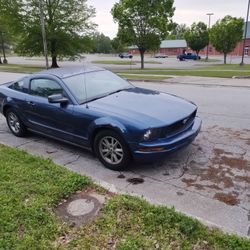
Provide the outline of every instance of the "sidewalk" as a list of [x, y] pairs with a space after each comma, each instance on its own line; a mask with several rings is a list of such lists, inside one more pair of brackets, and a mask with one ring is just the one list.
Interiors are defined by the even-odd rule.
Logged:
[[204, 77], [184, 76], [175, 76], [172, 78], [167, 79], [164, 81], [168, 83], [183, 84], [202, 85], [213, 86], [217, 86], [236, 87], [245, 87], [250, 88], [250, 79], [242, 79], [224, 78], [220, 78]]

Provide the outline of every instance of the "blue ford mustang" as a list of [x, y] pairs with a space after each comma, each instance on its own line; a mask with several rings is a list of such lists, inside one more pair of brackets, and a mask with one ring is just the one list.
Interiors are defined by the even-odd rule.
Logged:
[[28, 130], [38, 133], [63, 141], [93, 150], [103, 164], [110, 169], [118, 170], [127, 166], [131, 159], [151, 159], [166, 155], [168, 152], [176, 150], [191, 143], [200, 131], [202, 121], [196, 115], [197, 109], [196, 105], [181, 98], [168, 94], [136, 87], [109, 71], [95, 67], [74, 67], [49, 70], [27, 76], [17, 81], [10, 82], [0, 86], [0, 111], [5, 116], [10, 130], [16, 136], [24, 136]]

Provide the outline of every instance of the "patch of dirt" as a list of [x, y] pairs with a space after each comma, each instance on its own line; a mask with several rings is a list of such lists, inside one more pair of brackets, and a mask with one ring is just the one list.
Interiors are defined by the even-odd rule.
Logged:
[[183, 178], [182, 181], [183, 182], [188, 186], [186, 187], [194, 187], [198, 190], [206, 190], [204, 189], [208, 188], [216, 190], [221, 190], [223, 189], [218, 186], [219, 185], [213, 184], [209, 185], [198, 183], [194, 183], [197, 181], [193, 179], [187, 179]]
[[222, 154], [233, 155], [231, 152], [227, 152], [222, 149], [218, 148], [215, 148], [213, 149], [214, 155], [218, 157], [222, 155]]
[[125, 175], [121, 174], [117, 176], [117, 178], [122, 179], [126, 178]]
[[239, 202], [238, 195], [236, 193], [232, 193], [232, 192], [230, 193], [217, 193], [214, 195], [214, 199], [218, 200], [228, 205], [233, 206], [238, 205], [240, 201]]
[[229, 128], [220, 128], [220, 130], [224, 131], [231, 135], [234, 139], [238, 139], [243, 141], [248, 145], [250, 145], [250, 134], [249, 136], [250, 130], [248, 129], [244, 129], [240, 131], [235, 131]]
[[198, 190], [203, 190], [205, 189], [204, 185], [196, 183], [195, 184], [196, 180], [192, 179], [188, 179], [184, 178], [183, 177], [182, 182], [186, 183], [187, 187], [194, 187]]
[[222, 156], [220, 159], [220, 164], [223, 164], [228, 166], [232, 168], [235, 168], [239, 170], [250, 170], [250, 167], [248, 161], [242, 157], [242, 156], [238, 158], [234, 157], [232, 157]]
[[130, 184], [136, 185], [144, 183], [144, 179], [140, 178], [130, 178], [126, 180], [128, 181], [126, 182], [132, 183]]
[[250, 184], [250, 176], [237, 176], [234, 178], [238, 181], [242, 181], [247, 183]]
[[[190, 179], [186, 178], [182, 178], [181, 181], [185, 183], [187, 187], [193, 187], [199, 190], [203, 190], [207, 189], [217, 191], [234, 188], [234, 186], [240, 182], [243, 182], [250, 183], [250, 177], [246, 176], [246, 174], [250, 169], [250, 165], [249, 161], [245, 159], [242, 155], [236, 155], [232, 152], [226, 151], [224, 149], [215, 147], [217, 148], [211, 149], [212, 157], [210, 157], [208, 163], [210, 165], [203, 167], [200, 163], [193, 160], [189, 164], [190, 175], [194, 175], [196, 177]], [[235, 132], [236, 135], [240, 134]], [[240, 186], [244, 186], [241, 183]]]
[[183, 196], [185, 194], [181, 192], [179, 192], [175, 193], [179, 196]]
[[221, 166], [216, 167], [214, 166], [209, 166], [208, 169], [204, 170], [200, 177], [200, 181], [209, 181], [218, 185], [222, 183], [223, 183], [224, 187], [225, 188], [229, 188], [234, 186], [234, 184], [232, 179], [233, 178], [226, 175], [231, 175], [233, 174], [229, 171], [231, 170], [226, 169]]
[[18, 231], [18, 238], [23, 238], [25, 233], [25, 228], [23, 224], [21, 224], [20, 226], [19, 224]]

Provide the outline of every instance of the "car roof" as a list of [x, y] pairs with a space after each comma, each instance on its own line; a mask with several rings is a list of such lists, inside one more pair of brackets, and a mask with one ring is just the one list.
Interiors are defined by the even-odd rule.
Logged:
[[62, 79], [62, 78], [66, 78], [70, 76], [86, 73], [101, 71], [105, 70], [106, 69], [94, 66], [86, 66], [82, 65], [84, 66], [65, 67], [52, 69], [46, 70], [36, 73], [34, 74], [47, 74], [56, 76]]

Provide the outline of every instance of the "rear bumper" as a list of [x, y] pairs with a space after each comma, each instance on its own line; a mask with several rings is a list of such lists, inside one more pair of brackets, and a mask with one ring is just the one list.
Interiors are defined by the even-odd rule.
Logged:
[[[198, 117], [196, 117], [191, 127], [190, 127], [185, 131], [177, 135], [170, 138], [166, 138], [151, 142], [146, 142], [135, 144], [130, 145], [130, 146], [132, 150], [132, 154], [135, 160], [141, 160], [145, 161], [153, 160], [159, 158], [159, 159], [165, 156], [169, 153], [177, 150], [190, 144], [195, 138], [198, 134], [201, 128], [202, 120]], [[156, 149], [156, 151], [153, 150]]]

